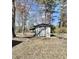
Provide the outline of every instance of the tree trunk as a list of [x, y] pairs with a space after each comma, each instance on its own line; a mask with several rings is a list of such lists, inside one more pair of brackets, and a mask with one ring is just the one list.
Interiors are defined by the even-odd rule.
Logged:
[[24, 35], [25, 29], [25, 24], [26, 20], [25, 22], [25, 17], [26, 16], [22, 15], [22, 32]]
[[13, 0], [12, 3], [13, 4], [12, 9], [12, 36], [15, 37], [16, 37], [15, 30], [15, 0]]

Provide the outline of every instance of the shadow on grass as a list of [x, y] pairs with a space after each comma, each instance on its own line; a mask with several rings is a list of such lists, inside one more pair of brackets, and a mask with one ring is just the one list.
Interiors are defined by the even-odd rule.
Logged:
[[56, 35], [52, 34], [51, 33], [51, 37], [56, 37]]
[[22, 41], [12, 40], [12, 47], [13, 47], [21, 43], [22, 43]]

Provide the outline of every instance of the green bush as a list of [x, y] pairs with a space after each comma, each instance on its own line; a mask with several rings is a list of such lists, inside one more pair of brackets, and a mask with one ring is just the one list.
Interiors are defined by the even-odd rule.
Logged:
[[56, 27], [52, 25], [51, 28], [51, 33], [55, 33], [55, 29]]

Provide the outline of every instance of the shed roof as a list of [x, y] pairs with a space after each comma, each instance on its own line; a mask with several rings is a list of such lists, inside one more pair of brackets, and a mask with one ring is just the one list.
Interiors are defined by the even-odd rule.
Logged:
[[44, 23], [33, 26], [34, 27], [30, 29], [33, 30], [38, 27], [51, 27], [53, 25], [47, 24], [42, 24]]

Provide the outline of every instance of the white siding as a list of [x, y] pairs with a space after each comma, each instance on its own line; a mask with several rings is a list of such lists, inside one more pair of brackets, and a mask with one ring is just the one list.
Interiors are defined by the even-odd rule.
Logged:
[[46, 37], [50, 37], [50, 27], [43, 27], [39, 28], [36, 28], [36, 34], [38, 37], [40, 36], [43, 37], [41, 36]]
[[40, 36], [38, 34], [39, 32], [39, 28], [36, 28], [36, 36]]
[[46, 32], [45, 34], [45, 27], [41, 27], [40, 30], [41, 31], [39, 35], [41, 36], [45, 36]]
[[50, 37], [50, 27], [46, 27], [46, 37]]

